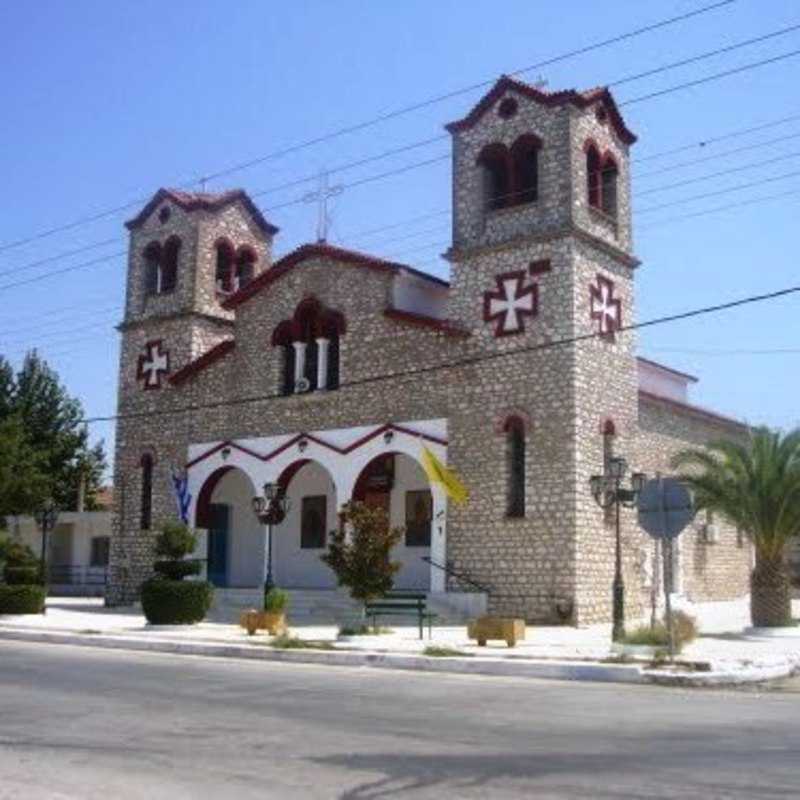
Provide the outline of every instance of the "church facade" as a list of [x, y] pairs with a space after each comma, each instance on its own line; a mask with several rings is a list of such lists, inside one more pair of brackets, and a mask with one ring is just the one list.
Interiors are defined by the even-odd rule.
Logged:
[[[504, 76], [464, 118], [446, 126], [452, 137], [452, 281], [446, 282], [404, 265], [322, 243], [307, 244], [274, 261], [271, 248], [277, 232], [242, 190], [203, 195], [162, 189], [128, 225], [130, 236], [126, 305], [122, 331], [116, 452], [116, 518], [108, 602], [129, 603], [152, 568], [152, 542], [159, 523], [176, 515], [172, 474], [185, 472], [191, 497], [188, 511], [211, 581], [229, 590], [258, 590], [265, 576], [266, 534], [250, 507], [266, 482], [283, 486], [291, 503], [286, 518], [273, 529], [273, 573], [278, 585], [292, 589], [334, 589], [336, 580], [320, 559], [342, 504], [354, 499], [386, 507], [392, 523], [406, 527], [395, 556], [401, 563], [397, 587], [419, 589], [466, 609], [478, 594], [492, 611], [539, 621], [601, 622], [610, 620], [615, 531], [612, 517], [594, 502], [588, 483], [613, 454], [624, 456], [634, 471], [668, 474], [673, 453], [715, 438], [747, 436], [745, 425], [689, 403], [690, 376], [636, 356], [634, 282], [639, 263], [632, 252], [629, 151], [635, 140], [606, 89], [546, 93]], [[697, 602], [734, 599], [746, 595], [752, 552], [739, 534], [712, 519], [698, 520], [680, 537], [674, 590]], [[646, 611], [655, 578], [652, 541], [637, 526], [634, 511], [623, 510], [623, 567], [630, 618]], [[456, 471], [471, 493], [466, 505], [453, 505], [419, 465], [423, 445]]]

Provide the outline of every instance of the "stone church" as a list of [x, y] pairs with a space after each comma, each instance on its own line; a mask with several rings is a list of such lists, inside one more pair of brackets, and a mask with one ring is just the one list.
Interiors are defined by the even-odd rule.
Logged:
[[[291, 504], [284, 520], [273, 528], [272, 566], [276, 584], [289, 589], [331, 593], [336, 579], [320, 559], [342, 504], [355, 499], [386, 508], [392, 523], [406, 528], [394, 555], [402, 565], [395, 585], [428, 592], [432, 604], [466, 614], [479, 608], [538, 621], [590, 623], [610, 620], [615, 535], [614, 518], [595, 503], [588, 483], [613, 454], [624, 456], [634, 471], [668, 474], [672, 453], [714, 438], [747, 435], [744, 424], [690, 403], [691, 376], [637, 356], [636, 333], [622, 328], [635, 322], [636, 273], [631, 214], [630, 148], [635, 141], [608, 90], [546, 92], [503, 76], [465, 117], [446, 126], [452, 137], [452, 242], [445, 256], [452, 266], [449, 283], [403, 264], [322, 243], [302, 245], [275, 261], [271, 255], [277, 231], [242, 189], [213, 194], [161, 189], [128, 225], [130, 242], [120, 364], [115, 483], [117, 517], [112, 546], [109, 604], [130, 603], [151, 571], [153, 538], [160, 523], [177, 515], [172, 476], [185, 473], [191, 498], [187, 517], [199, 534], [199, 553], [220, 595], [243, 606], [256, 602], [266, 573], [267, 533], [252, 511], [252, 499], [268, 483], [284, 487]], [[752, 551], [737, 531], [703, 517], [680, 536], [673, 590], [694, 603], [745, 596]], [[654, 581], [653, 543], [637, 526], [634, 512], [623, 509], [622, 556], [629, 618], [646, 612]], [[423, 444], [458, 474], [471, 493], [468, 503], [455, 506], [419, 466]]]

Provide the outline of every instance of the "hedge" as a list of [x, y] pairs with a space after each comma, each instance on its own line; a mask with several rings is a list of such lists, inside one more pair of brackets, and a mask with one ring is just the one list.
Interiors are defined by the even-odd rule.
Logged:
[[4, 571], [5, 582], [10, 585], [20, 585], [41, 584], [40, 575], [40, 570], [38, 566], [13, 566], [7, 565]]
[[46, 595], [46, 589], [40, 585], [29, 584], [7, 585], [0, 584], [0, 614], [41, 614], [44, 608]]
[[202, 563], [198, 560], [162, 560], [155, 562], [154, 566], [155, 572], [160, 576], [164, 578], [178, 581], [185, 577], [199, 575], [201, 571]]
[[209, 609], [213, 598], [213, 587], [209, 582], [172, 580], [157, 576], [146, 581], [141, 587], [141, 600], [144, 613], [150, 624], [190, 624], [202, 621]]

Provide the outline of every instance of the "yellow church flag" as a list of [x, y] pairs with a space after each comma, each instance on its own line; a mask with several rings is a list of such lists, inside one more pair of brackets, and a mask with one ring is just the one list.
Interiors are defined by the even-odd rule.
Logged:
[[458, 504], [466, 503], [469, 498], [469, 492], [455, 472], [444, 465], [427, 446], [422, 445], [422, 453], [421, 460], [424, 471], [431, 482], [441, 485], [448, 497]]

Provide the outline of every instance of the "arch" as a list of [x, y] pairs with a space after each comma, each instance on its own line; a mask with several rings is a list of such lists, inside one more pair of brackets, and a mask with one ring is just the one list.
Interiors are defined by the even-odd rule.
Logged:
[[612, 418], [605, 418], [601, 423], [601, 430], [602, 434], [608, 436], [616, 436], [616, 426]]
[[510, 202], [515, 205], [535, 202], [538, 197], [538, 154], [542, 144], [541, 139], [534, 134], [528, 133], [519, 137], [513, 144], [510, 151], [512, 167], [512, 187], [513, 195]]
[[223, 477], [232, 470], [237, 468], [230, 466], [223, 466], [214, 471], [207, 477], [198, 494], [195, 511], [195, 527], [202, 528], [207, 528], [211, 527], [211, 499], [215, 489]]
[[160, 243], [156, 241], [151, 241], [145, 248], [143, 252], [144, 260], [144, 273], [145, 291], [146, 295], [154, 295], [159, 293], [161, 280], [161, 267], [162, 251]]
[[618, 167], [616, 160], [610, 153], [606, 153], [603, 159], [600, 174], [600, 180], [601, 208], [604, 213], [610, 217], [616, 218], [617, 214], [617, 197]]
[[227, 294], [232, 291], [235, 250], [229, 239], [223, 237], [216, 241], [214, 247], [216, 251], [215, 284], [217, 291], [221, 293]]
[[485, 146], [481, 151], [477, 159], [477, 163], [483, 170], [484, 199], [486, 208], [490, 210], [500, 209], [508, 205], [512, 190], [511, 179], [512, 172], [508, 148], [500, 143], [492, 143]]
[[161, 278], [160, 293], [170, 292], [175, 289], [177, 281], [179, 256], [181, 245], [181, 240], [178, 236], [174, 235], [169, 237], [165, 243], [162, 253]]
[[495, 421], [494, 428], [495, 433], [500, 434], [507, 433], [510, 422], [515, 419], [521, 423], [526, 433], [530, 432], [532, 428], [532, 424], [530, 416], [527, 411], [519, 408], [511, 408], [497, 416]]
[[254, 249], [248, 245], [244, 245], [239, 247], [236, 253], [235, 266], [235, 289], [237, 291], [250, 283], [254, 277], [257, 255]]

